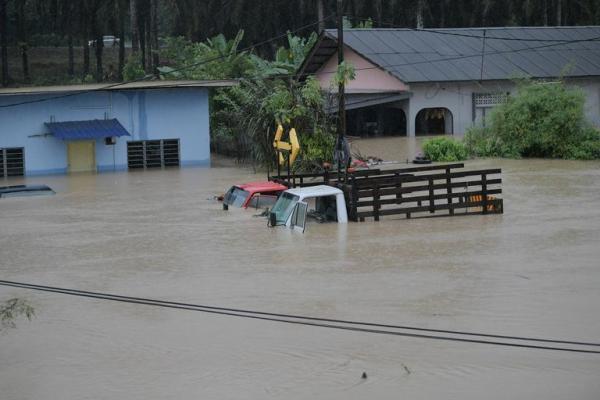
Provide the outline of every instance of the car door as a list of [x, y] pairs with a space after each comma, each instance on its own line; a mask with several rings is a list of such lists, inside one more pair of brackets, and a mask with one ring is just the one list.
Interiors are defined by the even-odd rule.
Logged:
[[292, 214], [290, 228], [297, 231], [304, 233], [306, 225], [306, 220], [308, 208], [308, 204], [305, 202], [299, 201], [295, 206]]

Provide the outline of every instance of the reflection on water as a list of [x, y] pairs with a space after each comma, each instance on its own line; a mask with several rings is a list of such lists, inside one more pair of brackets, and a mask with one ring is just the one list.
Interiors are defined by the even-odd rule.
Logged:
[[[478, 160], [466, 162], [469, 168], [502, 167], [505, 215], [405, 220], [400, 218], [343, 225], [310, 223], [304, 235], [285, 228], [270, 229], [254, 210], [224, 210], [212, 199], [234, 183], [263, 179], [264, 175], [218, 160], [219, 167], [40, 177], [7, 181], [47, 184], [58, 193], [52, 197], [0, 199], [0, 275], [4, 279], [194, 303], [428, 327], [596, 341], [600, 338], [600, 271], [598, 267], [600, 227], [600, 163], [550, 160]], [[600, 392], [598, 357], [398, 338], [279, 324], [0, 288], [0, 299], [18, 295], [32, 300], [39, 316], [0, 337], [0, 381], [3, 399], [59, 398], [63, 399], [236, 398], [436, 398], [494, 398], [597, 399]], [[362, 153], [402, 162], [419, 152], [419, 141], [408, 138], [356, 140], [352, 146]], [[359, 379], [363, 371], [369, 372], [367, 381]]]

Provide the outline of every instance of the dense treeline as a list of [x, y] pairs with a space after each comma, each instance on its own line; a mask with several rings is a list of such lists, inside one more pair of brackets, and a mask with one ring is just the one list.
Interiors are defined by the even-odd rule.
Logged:
[[[240, 29], [245, 31], [242, 47], [291, 31], [306, 27], [298, 33], [306, 37], [312, 31], [334, 27], [335, 21], [331, 16], [335, 13], [337, 0], [65, 0], [0, 0], [0, 41], [2, 61], [2, 84], [9, 85], [12, 74], [24, 83], [31, 82], [29, 51], [31, 47], [46, 46], [60, 46], [66, 48], [65, 74], [74, 79], [120, 80], [128, 51], [137, 54], [145, 71], [151, 72], [159, 66], [158, 52], [163, 37], [182, 36], [191, 41], [198, 42], [222, 33], [227, 37], [234, 37]], [[600, 23], [600, 0], [344, 0], [344, 13], [352, 23], [371, 18], [374, 27], [422, 27], [426, 28], [527, 25], [590, 25]], [[104, 47], [101, 39], [104, 34], [121, 37], [115, 70], [107, 74], [103, 61]], [[271, 56], [285, 39], [281, 41], [264, 44], [256, 50], [260, 55]], [[8, 60], [9, 54], [20, 59], [18, 73], [11, 74]], [[77, 71], [75, 60], [80, 58], [82, 62]]]

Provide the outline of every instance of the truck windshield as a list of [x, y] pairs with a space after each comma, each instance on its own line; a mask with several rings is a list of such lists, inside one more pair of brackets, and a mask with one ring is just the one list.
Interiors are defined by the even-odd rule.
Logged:
[[288, 192], [284, 192], [279, 198], [273, 207], [271, 212], [276, 214], [276, 220], [278, 224], [285, 224], [287, 220], [294, 208], [295, 204], [299, 201], [299, 197]]
[[233, 186], [227, 193], [224, 198], [224, 203], [235, 207], [242, 207], [249, 195], [249, 192], [246, 191], [237, 187]]

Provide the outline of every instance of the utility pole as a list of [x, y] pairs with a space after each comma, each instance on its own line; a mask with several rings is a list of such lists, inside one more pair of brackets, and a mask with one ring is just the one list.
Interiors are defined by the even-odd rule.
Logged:
[[[338, 127], [337, 125], [338, 133], [337, 143], [338, 167], [338, 182], [341, 178], [342, 165], [346, 160], [342, 160], [344, 149], [344, 139], [346, 127], [345, 100], [345, 84], [344, 79], [340, 79], [338, 87]], [[343, 0], [337, 0], [337, 25], [338, 47], [338, 67], [344, 63], [344, 47], [343, 24]]]

